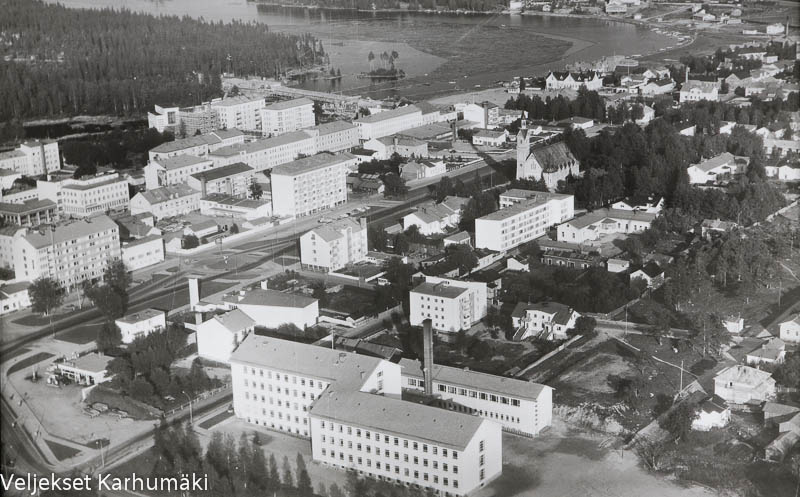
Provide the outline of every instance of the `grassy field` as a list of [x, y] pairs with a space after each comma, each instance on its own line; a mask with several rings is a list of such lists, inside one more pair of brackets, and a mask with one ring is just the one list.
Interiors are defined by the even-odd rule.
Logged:
[[71, 447], [60, 444], [51, 440], [45, 439], [45, 441], [57, 459], [61, 461], [68, 459], [80, 454], [80, 451]]
[[25, 358], [17, 362], [10, 367], [7, 372], [7, 375], [10, 375], [16, 372], [24, 369], [39, 363], [53, 357], [53, 354], [45, 352], [41, 352]]

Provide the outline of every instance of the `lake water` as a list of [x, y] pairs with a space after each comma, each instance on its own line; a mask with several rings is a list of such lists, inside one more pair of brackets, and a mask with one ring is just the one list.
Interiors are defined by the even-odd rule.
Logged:
[[[68, 7], [97, 8], [122, 8], [159, 15], [186, 15], [212, 21], [240, 20], [262, 22], [277, 32], [298, 33], [309, 32], [322, 40], [333, 67], [341, 70], [343, 77], [339, 82], [320, 80], [303, 82], [302, 87], [325, 91], [341, 91], [378, 98], [399, 95], [415, 98], [425, 98], [460, 90], [489, 87], [496, 81], [510, 79], [514, 76], [540, 74], [550, 69], [562, 69], [568, 62], [592, 60], [608, 55], [646, 54], [675, 43], [674, 39], [632, 24], [595, 19], [545, 16], [432, 14], [404, 12], [361, 12], [277, 7], [236, 0], [57, 0]], [[357, 73], [370, 70], [367, 54], [372, 50], [376, 55], [394, 50], [400, 54], [395, 66], [405, 71], [407, 77], [400, 81], [376, 83], [356, 78]]]

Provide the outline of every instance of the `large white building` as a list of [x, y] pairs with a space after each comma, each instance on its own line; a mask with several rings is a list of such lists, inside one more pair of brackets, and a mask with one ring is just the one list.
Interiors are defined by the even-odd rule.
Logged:
[[188, 214], [193, 211], [199, 210], [201, 193], [184, 184], [171, 185], [139, 193], [133, 197], [130, 202], [131, 214], [149, 213], [158, 219]]
[[723, 179], [730, 179], [736, 174], [745, 172], [746, 168], [746, 161], [741, 157], [739, 161], [732, 153], [725, 152], [721, 154], [698, 163], [689, 166], [687, 172], [690, 184], [705, 184], [711, 182], [716, 182]]
[[231, 366], [235, 414], [248, 422], [311, 439], [313, 459], [319, 463], [343, 469], [350, 469], [388, 482], [430, 489], [440, 495], [463, 496], [483, 486], [502, 472], [502, 446], [501, 425], [478, 416], [401, 400], [402, 388], [401, 366], [373, 357], [251, 334], [231, 356]]
[[580, 244], [599, 239], [602, 235], [613, 234], [632, 234], [642, 232], [650, 227], [657, 214], [646, 212], [603, 208], [583, 215], [557, 226], [557, 240], [572, 243]]
[[[448, 400], [460, 407], [466, 407], [469, 413], [474, 414], [501, 424], [504, 430], [529, 436], [535, 436], [552, 423], [552, 388], [541, 384], [482, 373], [465, 369], [451, 367], [434, 364], [431, 376], [433, 393], [440, 398]], [[424, 375], [422, 363], [415, 360], [401, 359], [402, 388], [414, 391], [424, 391]]]
[[60, 156], [58, 142], [54, 140], [45, 140], [41, 141], [37, 140], [23, 143], [14, 150], [7, 152], [0, 153], [0, 169], [5, 169], [12, 170], [26, 176], [39, 176], [51, 171], [59, 170], [61, 166]]
[[357, 158], [347, 153], [332, 154], [326, 152], [276, 166], [271, 170], [271, 182], [273, 209], [273, 214], [277, 216], [303, 217], [344, 204], [347, 200], [347, 187], [346, 180], [349, 169], [355, 165]]
[[307, 98], [299, 98], [295, 99], [277, 102], [260, 109], [262, 131], [264, 135], [277, 135], [315, 126], [315, 117], [313, 107], [313, 101]]
[[166, 326], [166, 313], [160, 310], [148, 308], [125, 316], [116, 320], [115, 323], [120, 330], [122, 338], [122, 343], [128, 344], [132, 343], [135, 339], [144, 337], [153, 332], [163, 330]]
[[231, 164], [237, 162], [242, 162], [250, 166], [256, 171], [262, 171], [271, 169], [278, 165], [296, 160], [299, 155], [313, 155], [317, 152], [315, 135], [308, 131], [302, 130], [287, 133], [271, 138], [261, 139], [246, 143], [223, 147], [210, 153], [209, 158], [214, 161], [215, 167]]
[[32, 232], [17, 240], [14, 251], [14, 265], [16, 278], [31, 281], [45, 276], [59, 281], [64, 288], [71, 290], [87, 280], [94, 281], [102, 278], [105, 268], [112, 262], [121, 257], [119, 230], [117, 225], [106, 215], [95, 217], [58, 226], [45, 232]]
[[270, 290], [261, 288], [233, 294], [224, 298], [225, 306], [230, 309], [237, 308], [251, 318], [260, 326], [268, 328], [276, 328], [286, 324], [291, 324], [302, 330], [315, 325], [319, 316], [319, 307], [318, 300], [307, 296]]
[[518, 202], [506, 201], [508, 206], [475, 220], [475, 233], [476, 247], [499, 251], [507, 251], [520, 245], [545, 235], [549, 227], [572, 218], [574, 214], [574, 199], [573, 195], [555, 194], [540, 192], [530, 192], [527, 199]]
[[256, 321], [239, 309], [235, 309], [223, 314], [216, 315], [198, 325], [196, 334], [197, 340], [198, 355], [203, 358], [225, 364], [229, 362], [230, 357], [233, 352], [245, 339], [254, 330]]
[[711, 82], [695, 80], [687, 80], [682, 86], [679, 93], [679, 100], [681, 103], [686, 102], [699, 101], [703, 100], [712, 101], [719, 101], [719, 88], [716, 82]]
[[69, 178], [61, 179], [37, 180], [37, 187], [39, 198], [53, 200], [58, 206], [59, 215], [67, 217], [86, 217], [101, 213], [128, 212], [130, 200], [127, 181], [117, 173], [107, 173], [94, 176], [85, 176], [78, 179]]
[[360, 142], [359, 137], [359, 131], [358, 127], [351, 123], [344, 121], [333, 121], [335, 122], [326, 123], [307, 129], [306, 132], [314, 136], [315, 142], [315, 149], [320, 152], [325, 151], [333, 152], [346, 151], [358, 146]]
[[245, 197], [250, 195], [250, 186], [253, 182], [255, 177], [255, 172], [252, 167], [240, 162], [239, 162], [193, 174], [188, 178], [187, 183], [192, 188], [201, 192], [201, 199], [212, 194], [220, 194], [237, 197]]
[[164, 143], [155, 147], [149, 151], [149, 161], [156, 161], [161, 159], [183, 155], [189, 155], [199, 157], [206, 157], [209, 153], [226, 146], [244, 143], [245, 139], [245, 134], [238, 130], [233, 129], [231, 130], [216, 130], [206, 134], [195, 136], [191, 136]]
[[467, 330], [485, 316], [487, 312], [487, 287], [485, 282], [472, 282], [429, 276], [425, 276], [425, 281], [410, 291], [410, 325], [415, 326], [421, 326], [424, 320], [431, 319], [433, 328], [438, 331], [446, 333], [456, 333], [462, 330]]
[[302, 268], [327, 272], [339, 270], [351, 264], [365, 260], [368, 249], [366, 218], [362, 218], [357, 221], [351, 218], [346, 218], [311, 230], [300, 237], [300, 256]]
[[264, 97], [244, 96], [238, 96], [210, 102], [211, 110], [216, 113], [218, 121], [219, 127], [225, 129], [237, 129], [241, 131], [253, 133], [261, 133], [261, 110], [266, 106]]
[[150, 162], [144, 167], [145, 175], [145, 182], [147, 190], [152, 190], [160, 187], [176, 185], [186, 183], [191, 175], [202, 172], [215, 167], [214, 162], [207, 158], [203, 158], [190, 155], [180, 155], [176, 156], [161, 158]]
[[359, 138], [363, 141], [379, 138], [395, 134], [405, 130], [423, 125], [423, 120], [422, 111], [417, 107], [413, 105], [408, 105], [401, 107], [372, 114], [358, 119], [353, 123], [359, 128]]
[[24, 237], [27, 233], [27, 228], [14, 225], [11, 225], [0, 228], [0, 267], [6, 267], [13, 268], [14, 264], [14, 248], [19, 238]]
[[160, 235], [153, 234], [128, 242], [123, 243], [121, 249], [122, 260], [125, 266], [128, 271], [133, 271], [159, 263], [165, 260], [164, 240]]

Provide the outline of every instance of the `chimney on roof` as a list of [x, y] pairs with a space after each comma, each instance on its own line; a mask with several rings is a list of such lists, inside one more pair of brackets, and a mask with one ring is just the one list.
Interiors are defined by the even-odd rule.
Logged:
[[424, 387], [425, 395], [431, 396], [433, 391], [432, 387], [433, 357], [433, 337], [432, 322], [430, 318], [423, 321], [423, 365]]

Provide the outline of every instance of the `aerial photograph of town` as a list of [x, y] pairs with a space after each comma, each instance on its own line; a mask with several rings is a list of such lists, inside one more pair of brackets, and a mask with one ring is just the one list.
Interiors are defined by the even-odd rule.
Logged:
[[55, 497], [800, 497], [800, 0], [36, 0], [0, 1], [0, 495]]

